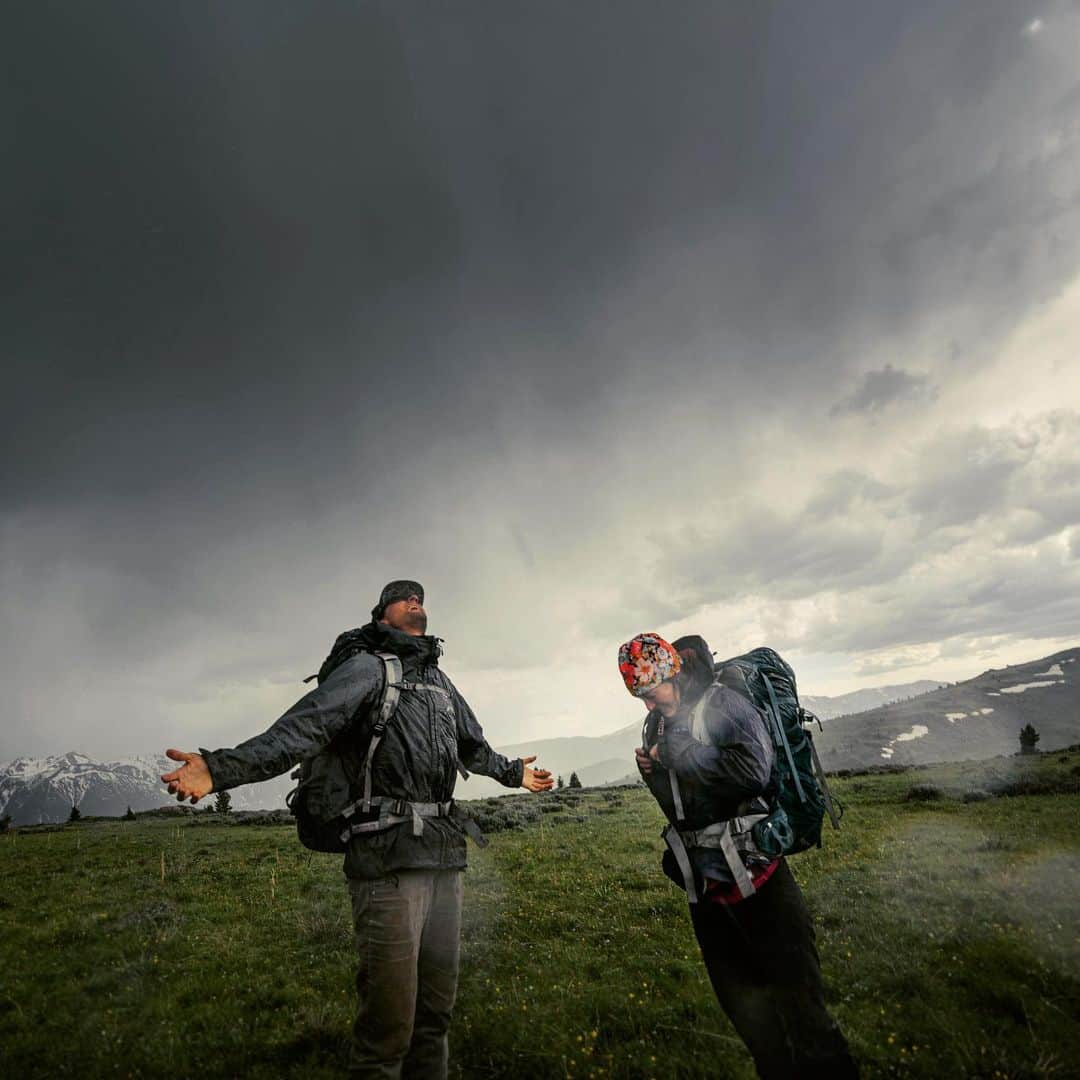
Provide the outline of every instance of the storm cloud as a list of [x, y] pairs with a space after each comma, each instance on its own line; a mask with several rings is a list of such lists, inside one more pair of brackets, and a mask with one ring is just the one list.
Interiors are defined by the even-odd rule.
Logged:
[[496, 743], [553, 733], [595, 734], [629, 721], [612, 657], [619, 641], [640, 630], [694, 626], [726, 653], [762, 634], [789, 651], [809, 692], [847, 691], [879, 670], [951, 678], [1077, 637], [1080, 387], [1061, 344], [1080, 329], [1079, 16], [1071, 3], [681, 5], [678, 17], [655, 3], [488, 3], [440, 9], [423, 3], [29, 6], [10, 18], [6, 38], [3, 320], [7, 379], [0, 514], [3, 662], [9, 693], [0, 757], [78, 749], [109, 755], [178, 742], [227, 745], [267, 725], [300, 691], [338, 630], [361, 623], [384, 581], [404, 575], [425, 582], [432, 629], [447, 639], [447, 664]]

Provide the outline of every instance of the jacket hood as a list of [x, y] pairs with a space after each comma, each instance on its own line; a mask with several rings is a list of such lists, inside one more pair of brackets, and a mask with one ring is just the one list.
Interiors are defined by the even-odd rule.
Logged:
[[442, 639], [429, 635], [414, 636], [395, 629], [383, 622], [371, 622], [362, 627], [346, 631], [338, 636], [328, 656], [320, 668], [319, 681], [348, 657], [360, 651], [393, 653], [403, 660], [413, 660], [418, 667], [438, 665], [438, 658], [442, 652]]
[[393, 653], [403, 659], [414, 658], [420, 666], [437, 665], [439, 657], [442, 653], [442, 639], [431, 635], [423, 635], [415, 636], [396, 629], [383, 622], [372, 622], [351, 633], [358, 635], [356, 642], [373, 651], [385, 651]]
[[706, 641], [698, 635], [686, 635], [671, 642], [683, 661], [683, 669], [679, 676], [680, 690], [684, 701], [691, 703], [697, 700], [714, 680], [714, 658]]

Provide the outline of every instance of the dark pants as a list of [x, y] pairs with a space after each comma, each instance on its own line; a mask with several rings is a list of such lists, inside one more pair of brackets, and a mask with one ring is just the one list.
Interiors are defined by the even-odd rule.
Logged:
[[442, 870], [400, 870], [383, 880], [349, 880], [359, 962], [357, 976], [358, 1008], [349, 1063], [350, 1075], [371, 1080], [443, 1080], [447, 1076], [448, 1034], [457, 987], [462, 889], [460, 869]]
[[800, 1078], [843, 1080], [859, 1075], [841, 1031], [826, 1009], [813, 925], [803, 895], [784, 860], [754, 896], [730, 906], [704, 900], [691, 907], [692, 921], [712, 985], [723, 1009], [752, 1054], [759, 1076], [768, 1080]]

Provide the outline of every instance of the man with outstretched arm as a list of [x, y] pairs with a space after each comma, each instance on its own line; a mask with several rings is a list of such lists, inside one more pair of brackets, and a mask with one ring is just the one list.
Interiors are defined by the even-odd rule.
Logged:
[[[548, 790], [554, 781], [547, 770], [530, 768], [535, 756], [510, 761], [490, 748], [470, 707], [438, 665], [441, 639], [428, 635], [423, 586], [412, 580], [397, 580], [384, 587], [369, 624], [340, 635], [320, 671], [318, 688], [304, 696], [265, 732], [231, 749], [190, 753], [169, 749], [166, 754], [183, 765], [161, 777], [178, 800], [196, 802], [210, 793], [273, 777], [327, 750], [343, 781], [338, 788], [324, 783], [318, 798], [341, 802], [330, 811], [356, 812], [346, 829], [344, 868], [350, 893], [360, 962], [357, 975], [358, 1007], [349, 1062], [351, 1076], [435, 1080], [447, 1077], [448, 1033], [457, 986], [462, 893], [461, 872], [467, 864], [463, 821], [451, 799], [457, 774], [470, 770], [533, 792]], [[397, 698], [387, 720], [385, 706], [388, 683]], [[371, 736], [380, 715], [386, 722], [377, 741]]]

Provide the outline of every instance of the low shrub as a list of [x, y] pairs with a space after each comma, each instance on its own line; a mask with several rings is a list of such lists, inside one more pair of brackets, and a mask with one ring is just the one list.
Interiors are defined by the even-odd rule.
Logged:
[[1006, 797], [1032, 795], [1080, 794], [1080, 779], [1066, 776], [1037, 778], [1031, 777], [999, 782], [993, 785], [992, 794]]
[[915, 784], [910, 787], [905, 797], [908, 802], [927, 802], [940, 800], [943, 794], [940, 788], [932, 784]]

